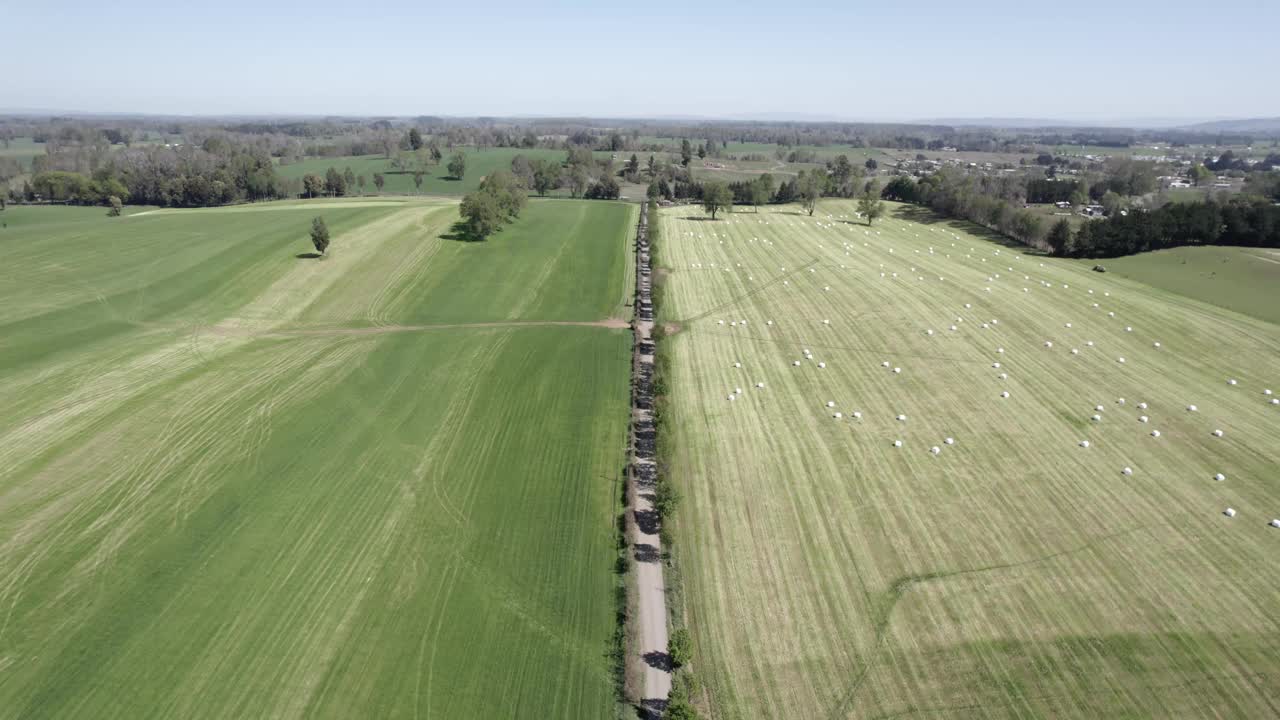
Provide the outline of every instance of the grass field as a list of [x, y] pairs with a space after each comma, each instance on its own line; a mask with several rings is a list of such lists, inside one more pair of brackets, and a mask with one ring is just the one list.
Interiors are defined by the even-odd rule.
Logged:
[[664, 209], [661, 263], [669, 267], [664, 314], [681, 329], [670, 337], [672, 478], [684, 495], [674, 533], [681, 578], [680, 601], [695, 641], [693, 671], [707, 683], [714, 718], [1270, 717], [1280, 712], [1280, 534], [1267, 523], [1280, 515], [1280, 407], [1268, 404], [1264, 388], [1280, 389], [1280, 328], [1073, 262], [1031, 256], [971, 235], [968, 228], [899, 205], [871, 230], [852, 222], [854, 203], [825, 200], [813, 219], [782, 207], [708, 223], [698, 208]]
[[[1126, 257], [1080, 263], [1089, 267], [1102, 263], [1110, 273], [1135, 280], [1153, 288], [1218, 306], [1280, 325], [1280, 252], [1263, 248], [1217, 247], [1182, 247]], [[1185, 299], [1166, 294], [1165, 301], [1174, 306], [1187, 304]]]
[[[555, 325], [617, 316], [628, 294], [626, 238], [636, 210], [619, 203], [534, 201], [517, 222], [483, 244], [448, 240], [457, 205], [443, 200], [279, 203], [220, 209], [152, 211], [110, 221], [98, 208], [10, 208], [0, 242], [0, 527], [0, 718], [291, 717], [603, 717], [612, 714], [614, 685], [607, 654], [614, 627], [614, 528], [626, 442], [630, 335], [612, 325]], [[322, 212], [334, 235], [329, 258], [305, 260], [309, 219]]]
[[565, 152], [556, 150], [494, 148], [483, 150], [461, 148], [467, 159], [466, 173], [461, 181], [447, 178], [447, 164], [453, 152], [445, 151], [445, 158], [426, 175], [420, 192], [414, 185], [412, 172], [393, 172], [389, 160], [380, 155], [327, 158], [308, 158], [302, 162], [276, 167], [280, 176], [288, 178], [300, 178], [309, 173], [322, 176], [330, 166], [341, 172], [349, 166], [356, 175], [363, 174], [367, 179], [366, 193], [374, 193], [373, 174], [382, 172], [385, 180], [384, 192], [410, 194], [461, 195], [472, 191], [478, 186], [483, 176], [498, 169], [510, 169], [511, 160], [520, 153], [531, 159], [538, 158], [561, 161], [565, 158]]
[[10, 157], [18, 159], [24, 168], [30, 170], [31, 158], [45, 154], [45, 143], [35, 143], [31, 137], [20, 137], [12, 139], [7, 147], [0, 143], [0, 157]]

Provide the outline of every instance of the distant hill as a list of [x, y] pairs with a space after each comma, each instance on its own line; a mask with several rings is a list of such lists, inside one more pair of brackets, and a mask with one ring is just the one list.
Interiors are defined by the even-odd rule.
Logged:
[[1269, 133], [1280, 133], [1280, 117], [1266, 118], [1240, 119], [1213, 121], [1183, 126], [1179, 129], [1203, 132]]

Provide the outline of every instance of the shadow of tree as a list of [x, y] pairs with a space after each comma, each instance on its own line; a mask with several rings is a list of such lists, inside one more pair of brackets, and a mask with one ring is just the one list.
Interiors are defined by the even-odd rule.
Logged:
[[667, 672], [672, 672], [672, 663], [669, 653], [658, 651], [651, 651], [643, 654], [643, 659], [650, 667]]
[[465, 222], [459, 221], [453, 224], [448, 232], [439, 236], [441, 239], [460, 242], [484, 242], [485, 238], [479, 236], [472, 232]]
[[320, 258], [322, 254], [315, 252], [303, 252], [294, 256], [298, 259], [313, 259]]

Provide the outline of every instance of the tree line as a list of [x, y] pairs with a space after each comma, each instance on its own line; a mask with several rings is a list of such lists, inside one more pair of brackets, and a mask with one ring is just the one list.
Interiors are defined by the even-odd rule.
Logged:
[[1106, 258], [1189, 245], [1223, 245], [1280, 248], [1280, 207], [1262, 198], [1237, 196], [1224, 203], [1213, 202], [1171, 203], [1152, 210], [1135, 209], [1103, 219], [1088, 221], [1073, 233], [1068, 223], [1062, 221], [1055, 226], [1048, 239], [1051, 252], [1058, 256], [1089, 258]]

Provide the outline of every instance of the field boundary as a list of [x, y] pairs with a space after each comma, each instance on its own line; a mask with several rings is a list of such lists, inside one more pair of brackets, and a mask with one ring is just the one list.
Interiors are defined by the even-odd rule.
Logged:
[[668, 626], [659, 514], [655, 503], [659, 469], [656, 459], [657, 432], [654, 415], [653, 379], [655, 366], [654, 315], [648, 232], [648, 205], [642, 205], [636, 240], [636, 308], [634, 326], [635, 340], [633, 358], [631, 425], [631, 460], [628, 471], [628, 506], [627, 521], [633, 559], [635, 563], [636, 606], [634, 615], [638, 630], [638, 642], [628, 655], [628, 664], [641, 669], [643, 677], [639, 705], [642, 716], [657, 719], [665, 708], [671, 691], [672, 665], [668, 645]]

